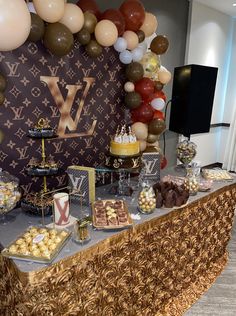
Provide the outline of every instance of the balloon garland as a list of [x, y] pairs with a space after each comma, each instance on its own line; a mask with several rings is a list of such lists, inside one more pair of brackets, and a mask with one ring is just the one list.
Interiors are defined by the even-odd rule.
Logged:
[[[22, 45], [27, 39], [34, 42], [41, 40], [46, 48], [53, 54], [60, 57], [68, 54], [73, 47], [75, 37], [82, 46], [89, 56], [95, 58], [100, 56], [104, 47], [113, 46], [119, 55], [119, 59], [125, 66], [125, 74], [127, 81], [124, 86], [125, 93], [124, 104], [131, 111], [132, 128], [138, 140], [142, 151], [149, 145], [157, 145], [159, 137], [166, 127], [163, 110], [166, 103], [166, 98], [163, 88], [171, 79], [171, 73], [161, 65], [160, 56], [166, 53], [169, 47], [169, 42], [166, 36], [155, 33], [158, 27], [157, 18], [151, 13], [146, 11], [140, 0], [125, 0], [118, 9], [111, 9], [101, 12], [95, 0], [79, 0], [77, 4], [69, 3], [65, 0], [34, 0], [30, 2], [26, 0], [14, 0], [8, 1], [0, 0], [0, 51], [7, 51], [15, 49]], [[0, 103], [2, 95], [0, 90]]]

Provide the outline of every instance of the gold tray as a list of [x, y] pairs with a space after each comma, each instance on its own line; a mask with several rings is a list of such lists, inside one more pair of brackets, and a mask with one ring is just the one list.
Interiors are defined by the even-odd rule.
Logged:
[[[26, 231], [19, 236], [5, 248], [1, 252], [2, 255], [9, 258], [27, 261], [31, 261], [39, 263], [51, 263], [59, 253], [69, 239], [71, 235], [69, 231], [64, 229], [62, 230], [45, 227], [29, 226]], [[31, 247], [35, 247], [35, 249], [41, 249], [41, 253], [37, 256], [33, 254], [33, 251], [28, 250], [28, 254], [19, 253], [20, 245], [24, 245], [22, 244], [27, 244], [28, 248]], [[47, 247], [47, 243], [42, 241], [45, 239], [45, 241], [47, 237], [51, 241], [50, 243], [55, 245], [55, 249], [48, 250], [50, 254], [47, 256], [43, 256], [42, 246]], [[56, 238], [58, 237], [62, 239], [56, 243], [52, 241]], [[12, 246], [15, 246], [18, 251], [14, 252], [11, 251]], [[32, 229], [36, 229], [35, 234], [31, 233]], [[43, 234], [42, 229], [46, 230]], [[26, 241], [29, 237], [28, 242]], [[30, 235], [28, 238], [28, 234]], [[31, 241], [29, 241], [31, 237]], [[45, 254], [45, 247], [44, 252]]]
[[94, 207], [94, 203], [96, 203], [96, 201], [92, 203], [92, 217], [93, 225], [96, 229], [107, 230], [121, 229], [127, 227], [128, 227], [133, 225], [133, 221], [128, 210], [127, 204], [122, 200], [106, 199], [108, 200], [101, 200], [104, 204], [107, 202], [111, 202], [122, 201], [124, 208], [125, 213], [126, 211], [127, 217], [127, 221], [128, 223], [116, 225], [110, 225], [100, 226], [95, 224], [96, 222], [95, 211]]
[[208, 180], [219, 181], [232, 181], [234, 179], [233, 177], [228, 171], [219, 169], [202, 169], [202, 174], [204, 178]]

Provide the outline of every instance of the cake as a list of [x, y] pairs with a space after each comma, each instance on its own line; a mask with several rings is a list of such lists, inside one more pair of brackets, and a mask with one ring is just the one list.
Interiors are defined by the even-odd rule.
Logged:
[[132, 169], [139, 168], [141, 163], [139, 143], [136, 138], [135, 134], [131, 130], [131, 128], [124, 125], [123, 127], [118, 127], [115, 135], [112, 139], [110, 143], [110, 148], [109, 153], [106, 158], [105, 166], [116, 169]]
[[119, 126], [114, 137], [111, 141], [110, 144], [110, 152], [112, 155], [121, 156], [125, 156], [125, 157], [129, 156], [133, 156], [139, 154], [140, 151], [139, 146], [139, 141], [137, 141], [135, 134], [132, 132], [130, 126], [127, 133], [127, 128], [123, 125], [119, 131]]

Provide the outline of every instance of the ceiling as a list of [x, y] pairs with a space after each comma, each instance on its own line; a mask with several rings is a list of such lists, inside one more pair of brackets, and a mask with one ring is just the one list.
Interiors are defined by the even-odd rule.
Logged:
[[205, 5], [213, 8], [217, 10], [227, 14], [231, 16], [236, 17], [236, 6], [233, 6], [233, 2], [234, 3], [236, 4], [236, 0], [193, 0], [201, 3]]

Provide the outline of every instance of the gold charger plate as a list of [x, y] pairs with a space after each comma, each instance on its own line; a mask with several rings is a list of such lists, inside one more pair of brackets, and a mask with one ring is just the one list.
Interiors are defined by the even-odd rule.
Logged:
[[[45, 227], [30, 226], [20, 235], [12, 242], [8, 246], [2, 250], [1, 254], [5, 257], [21, 260], [27, 261], [31, 261], [39, 263], [51, 263], [59, 253], [69, 239], [72, 233], [67, 230], [63, 229], [62, 230]], [[54, 236], [62, 239], [56, 243], [55, 249], [51, 249], [48, 256], [43, 256], [43, 250], [40, 251], [39, 249], [44, 249], [44, 253], [47, 244], [42, 240], [50, 239], [50, 235], [52, 231]], [[21, 245], [27, 244], [28, 248], [32, 246], [39, 251], [39, 256], [33, 255], [33, 251], [28, 250], [27, 254], [20, 253]], [[32, 228], [36, 230], [34, 236], [31, 232]], [[14, 245], [17, 250], [13, 252], [11, 249]], [[51, 244], [54, 242], [51, 236]], [[42, 230], [43, 228], [45, 233], [46, 231], [46, 236]], [[26, 241], [29, 237], [28, 242]]]
[[93, 202], [92, 205], [92, 218], [93, 226], [97, 229], [105, 230], [109, 230], [120, 229], [128, 227], [133, 225], [133, 221], [128, 210], [127, 204], [122, 200], [106, 199], [108, 200], [100, 200], [98, 201], [102, 201], [104, 205], [107, 202], [111, 202], [113, 203], [118, 201], [122, 201], [123, 205], [123, 208], [127, 215], [127, 223], [123, 224], [113, 225], [107, 225], [101, 226], [96, 224], [95, 208], [94, 205], [97, 201]]

